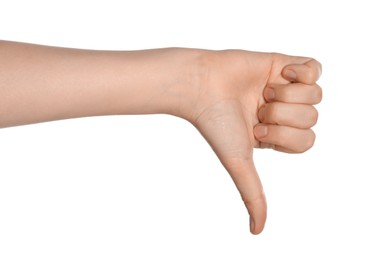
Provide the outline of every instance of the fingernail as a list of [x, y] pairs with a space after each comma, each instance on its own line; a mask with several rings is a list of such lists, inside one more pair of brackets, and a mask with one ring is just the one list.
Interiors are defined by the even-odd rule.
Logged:
[[292, 70], [286, 70], [285, 72], [285, 76], [289, 78], [290, 79], [295, 80], [297, 76], [295, 72]]
[[255, 223], [252, 217], [250, 215], [250, 232], [253, 233], [255, 228]]
[[259, 139], [265, 137], [267, 135], [268, 131], [267, 126], [263, 125], [259, 125], [254, 128], [254, 132], [255, 136]]
[[263, 122], [265, 117], [265, 106], [263, 106], [259, 109], [258, 116], [260, 121]]
[[265, 97], [268, 98], [266, 99], [270, 101], [274, 99], [275, 97], [275, 93], [273, 89], [271, 88], [267, 88], [265, 91]]

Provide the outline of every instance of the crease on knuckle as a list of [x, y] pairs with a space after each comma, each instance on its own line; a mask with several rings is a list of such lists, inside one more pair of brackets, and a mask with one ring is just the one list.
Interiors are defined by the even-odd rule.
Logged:
[[265, 195], [263, 191], [260, 191], [256, 196], [250, 197], [243, 193], [240, 193], [241, 195], [242, 200], [245, 204], [248, 207], [252, 205], [252, 206], [256, 204], [260, 201], [263, 203], [265, 199]]

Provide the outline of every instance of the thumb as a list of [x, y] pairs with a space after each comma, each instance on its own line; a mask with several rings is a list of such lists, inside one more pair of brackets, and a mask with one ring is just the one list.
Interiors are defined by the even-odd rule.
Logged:
[[254, 136], [252, 130], [252, 123], [247, 124], [244, 118], [242, 108], [238, 102], [231, 101], [227, 101], [219, 103], [206, 110], [196, 122], [196, 126], [211, 146], [230, 175], [238, 189], [250, 215], [250, 231], [254, 234], [259, 234], [263, 229], [266, 219], [266, 202], [261, 183], [257, 173], [252, 159], [253, 143]]
[[238, 190], [247, 209], [250, 216], [250, 232], [253, 234], [257, 234], [261, 233], [264, 227], [266, 221], [267, 213], [267, 206], [265, 196], [263, 190], [262, 185], [253, 162], [252, 158], [248, 159], [238, 159], [222, 160], [225, 167], [229, 173], [233, 180]]

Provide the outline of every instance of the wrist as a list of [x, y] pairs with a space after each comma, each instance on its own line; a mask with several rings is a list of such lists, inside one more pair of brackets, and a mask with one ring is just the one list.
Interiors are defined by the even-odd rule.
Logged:
[[129, 52], [122, 52], [120, 57], [121, 63], [118, 74], [122, 75], [119, 85], [119, 94], [116, 100], [120, 100], [116, 113], [123, 114], [169, 114], [189, 120], [198, 95], [203, 75], [202, 56], [209, 51], [195, 49], [179, 48], [167, 48]]
[[165, 72], [170, 78], [171, 82], [163, 92], [163, 94], [159, 99], [164, 113], [176, 116], [192, 122], [196, 115], [196, 108], [202, 87], [204, 85], [206, 80], [208, 79], [209, 67], [208, 59], [209, 55], [213, 51], [197, 49], [174, 48], [170, 51], [173, 51], [173, 56], [167, 65], [169, 69], [174, 69], [173, 73]]

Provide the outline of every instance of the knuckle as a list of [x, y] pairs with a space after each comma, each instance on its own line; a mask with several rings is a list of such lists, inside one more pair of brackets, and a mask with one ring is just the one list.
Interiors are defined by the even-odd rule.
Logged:
[[322, 71], [322, 65], [318, 60], [314, 59], [313, 58], [314, 61], [317, 65], [318, 77], [321, 75]]
[[323, 92], [321, 87], [318, 85], [316, 85], [314, 89], [314, 103], [317, 104], [321, 102], [323, 96]]
[[305, 152], [313, 147], [314, 143], [315, 143], [315, 139], [316, 137], [314, 132], [313, 132], [310, 128], [307, 133], [308, 133], [305, 140], [303, 150], [302, 148], [303, 152]]
[[310, 120], [310, 125], [313, 126], [317, 123], [319, 115], [319, 114], [316, 108], [312, 106], [311, 105]]
[[249, 194], [242, 192], [240, 192], [241, 198], [242, 200], [247, 206], [248, 207], [256, 206], [257, 204], [262, 203], [265, 201], [265, 195], [263, 191], [261, 191], [251, 196]]
[[307, 133], [303, 140], [304, 140], [295, 150], [296, 153], [303, 153], [309, 150], [314, 145], [315, 139], [315, 133], [310, 129], [306, 131], [308, 132]]
[[318, 78], [321, 74], [322, 70], [322, 64], [317, 60], [313, 58], [310, 58], [310, 59], [309, 63], [311, 68], [314, 69], [315, 73], [316, 72]]
[[315, 64], [313, 65], [319, 66], [320, 63], [314, 58], [310, 58], [310, 63]]
[[309, 67], [309, 69], [307, 69], [305, 73], [306, 81], [309, 82], [314, 82], [315, 80], [315, 74], [312, 68]]

